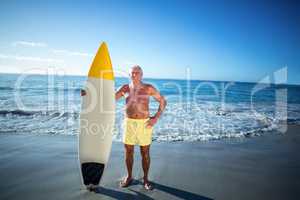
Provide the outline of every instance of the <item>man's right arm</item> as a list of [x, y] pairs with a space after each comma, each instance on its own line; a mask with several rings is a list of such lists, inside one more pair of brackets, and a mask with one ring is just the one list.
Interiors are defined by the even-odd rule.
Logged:
[[[123, 85], [123, 86], [119, 88], [115, 95], [115, 99], [118, 100], [128, 92], [128, 85]], [[81, 89], [81, 96], [85, 96], [86, 95], [86, 91], [83, 89]]]
[[116, 102], [118, 100], [122, 97], [129, 91], [129, 87], [127, 83], [126, 85], [124, 85], [118, 89], [118, 90], [115, 95]]
[[81, 89], [81, 96], [85, 96], [86, 95], [86, 91], [83, 89]]

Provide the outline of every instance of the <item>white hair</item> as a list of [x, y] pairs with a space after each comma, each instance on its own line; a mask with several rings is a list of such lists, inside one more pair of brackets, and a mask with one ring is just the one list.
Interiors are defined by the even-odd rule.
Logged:
[[143, 75], [143, 71], [141, 67], [139, 65], [135, 65], [131, 67], [130, 72], [134, 69], [136, 69], [140, 70], [142, 75]]

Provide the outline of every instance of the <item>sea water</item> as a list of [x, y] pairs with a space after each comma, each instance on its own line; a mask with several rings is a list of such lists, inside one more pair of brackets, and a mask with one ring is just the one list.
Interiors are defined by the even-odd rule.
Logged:
[[[152, 84], [167, 99], [167, 108], [155, 126], [152, 140], [159, 141], [193, 141], [252, 136], [278, 132], [285, 132], [287, 124], [300, 124], [300, 86], [292, 85], [277, 85], [273, 84], [213, 81], [189, 80], [155, 79], [144, 78], [144, 82]], [[17, 74], [0, 74], [0, 133], [19, 134], [28, 134], [77, 135], [79, 131], [80, 109], [81, 104], [80, 89], [85, 86], [86, 76], [25, 75]], [[123, 97], [117, 102], [116, 111], [116, 123], [114, 133], [114, 141], [121, 141], [123, 129], [122, 125], [125, 109], [125, 101]], [[159, 105], [154, 98], [150, 98], [150, 114], [154, 115]], [[130, 81], [129, 78], [116, 78], [116, 89]]]

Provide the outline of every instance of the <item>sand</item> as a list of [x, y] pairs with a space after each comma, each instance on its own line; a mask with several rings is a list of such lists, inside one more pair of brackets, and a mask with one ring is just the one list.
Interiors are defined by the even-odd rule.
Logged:
[[250, 200], [269, 199], [300, 199], [300, 126], [290, 125], [287, 134], [268, 133], [263, 136], [239, 139], [231, 139], [201, 142], [192, 142], [160, 143], [154, 142], [151, 148], [151, 160], [150, 179], [154, 184], [154, 190], [146, 191], [141, 184], [142, 171], [139, 148], [135, 147], [135, 155], [134, 174], [135, 180], [133, 185], [127, 188], [118, 188], [119, 181], [125, 174], [123, 143], [113, 142], [111, 157], [101, 184], [96, 193], [86, 191], [81, 185], [77, 149], [77, 136], [49, 135], [29, 135], [25, 133], [21, 135], [9, 133], [0, 135], [0, 199], [65, 199], [194, 199], [201, 199], [206, 200], [211, 199]]

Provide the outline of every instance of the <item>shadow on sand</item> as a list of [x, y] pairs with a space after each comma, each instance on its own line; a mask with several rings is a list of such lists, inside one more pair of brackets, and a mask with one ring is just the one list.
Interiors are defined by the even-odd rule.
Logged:
[[182, 199], [189, 200], [213, 200], [213, 199], [206, 197], [190, 192], [175, 188], [174, 188], [164, 185], [157, 183], [152, 182], [154, 186], [154, 190], [159, 190], [172, 195], [178, 197]]
[[[156, 189], [157, 190], [164, 192], [182, 199], [189, 200], [213, 200], [213, 199], [206, 197], [193, 193], [179, 189], [170, 187], [168, 186], [153, 182], [151, 182], [154, 186], [152, 191], [151, 192], [151, 196], [152, 196]], [[114, 190], [102, 187], [98, 187], [95, 191], [97, 193], [111, 197], [117, 199], [140, 199], [147, 200], [151, 200], [155, 199], [146, 195], [148, 191], [140, 192], [132, 189], [128, 189], [132, 192], [136, 194], [133, 194], [116, 190]], [[141, 184], [142, 186], [142, 182], [138, 180], [134, 180], [133, 184], [131, 185], [136, 185]]]

